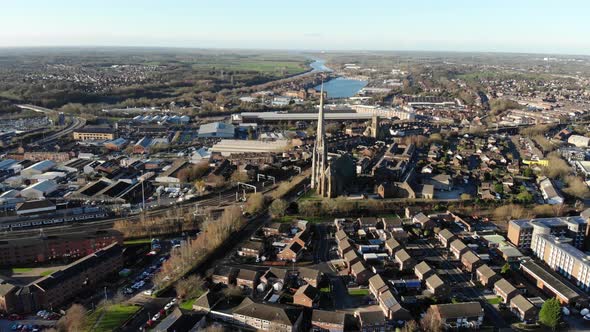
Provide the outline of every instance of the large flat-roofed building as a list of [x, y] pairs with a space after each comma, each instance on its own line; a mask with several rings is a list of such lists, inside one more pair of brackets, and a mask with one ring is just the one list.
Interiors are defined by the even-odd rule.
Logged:
[[206, 138], [207, 137], [231, 138], [235, 137], [235, 127], [234, 125], [221, 122], [210, 123], [201, 125], [198, 132], [198, 137]]
[[210, 151], [214, 153], [219, 153], [224, 156], [229, 156], [233, 154], [256, 153], [282, 153], [289, 147], [289, 140], [262, 141], [241, 140], [224, 139], [213, 146]]
[[562, 280], [544, 267], [538, 264], [531, 258], [522, 258], [520, 265], [521, 271], [527, 276], [535, 281], [537, 287], [548, 293], [549, 295], [554, 296], [563, 304], [587, 303], [587, 297], [580, 291], [576, 289], [576, 287]]
[[578, 135], [571, 135], [568, 139], [568, 143], [571, 144], [572, 144], [578, 147], [588, 147], [590, 143], [590, 138], [584, 136]]
[[51, 180], [43, 180], [45, 181], [38, 182], [27, 187], [21, 191], [20, 195], [25, 198], [30, 199], [41, 199], [50, 194], [56, 191], [58, 188], [57, 184]]
[[83, 141], [91, 140], [96, 141], [109, 140], [113, 140], [116, 138], [116, 134], [114, 130], [108, 127], [86, 127], [84, 128], [75, 130], [73, 133], [74, 140]]
[[41, 174], [48, 171], [53, 168], [57, 165], [54, 161], [50, 160], [44, 160], [36, 163], [22, 170], [20, 174], [23, 178], [29, 178], [32, 176]]
[[536, 235], [545, 234], [560, 237], [564, 236], [573, 239], [572, 245], [578, 248], [583, 248], [588, 225], [587, 220], [581, 216], [575, 216], [571, 217], [566, 217], [544, 218], [525, 220], [514, 220], [509, 222], [508, 229], [508, 239], [519, 249], [529, 249], [535, 245]]

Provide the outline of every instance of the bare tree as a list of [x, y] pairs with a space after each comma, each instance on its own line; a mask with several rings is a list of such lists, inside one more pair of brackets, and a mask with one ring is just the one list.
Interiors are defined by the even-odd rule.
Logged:
[[254, 193], [249, 196], [245, 206], [246, 212], [253, 214], [256, 213], [260, 211], [264, 208], [266, 201], [265, 196], [261, 193]]
[[233, 172], [231, 176], [230, 181], [235, 184], [235, 183], [240, 182], [247, 182], [249, 179], [248, 175], [245, 173], [237, 170]]
[[189, 298], [199, 293], [203, 290], [204, 281], [199, 277], [195, 275], [190, 275], [189, 277], [180, 280], [176, 283], [175, 288], [178, 297], [185, 298]]
[[73, 304], [66, 312], [66, 313], [58, 322], [56, 326], [59, 331], [81, 331], [84, 326], [87, 316], [87, 311], [82, 305], [78, 304]]
[[285, 215], [288, 206], [287, 202], [281, 199], [277, 199], [272, 202], [269, 208], [269, 211], [273, 217], [278, 218], [279, 218]]
[[432, 307], [429, 307], [429, 308], [425, 314], [420, 321], [420, 324], [423, 330], [429, 332], [438, 332], [442, 331], [442, 324], [440, 319], [437, 315]]
[[401, 332], [415, 332], [419, 331], [419, 327], [415, 320], [410, 320], [405, 323], [401, 330]]

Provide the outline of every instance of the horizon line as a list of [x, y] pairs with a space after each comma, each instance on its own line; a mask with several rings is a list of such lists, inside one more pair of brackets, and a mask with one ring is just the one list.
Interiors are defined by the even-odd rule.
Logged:
[[279, 48], [274, 48], [258, 47], [254, 48], [234, 47], [208, 47], [186, 46], [161, 46], [131, 45], [127, 46], [123, 45], [23, 45], [19, 46], [5, 45], [0, 45], [0, 50], [7, 49], [49, 49], [53, 48], [58, 49], [76, 49], [111, 48], [162, 49], [206, 50], [222, 50], [245, 51], [272, 51], [295, 52], [322, 53], [359, 53], [382, 52], [432, 53], [483, 54], [503, 54], [526, 55], [545, 55], [568, 56], [577, 56], [590, 57], [590, 53], [586, 54], [542, 52], [500, 51], [470, 50], [445, 50], [395, 49], [335, 49]]

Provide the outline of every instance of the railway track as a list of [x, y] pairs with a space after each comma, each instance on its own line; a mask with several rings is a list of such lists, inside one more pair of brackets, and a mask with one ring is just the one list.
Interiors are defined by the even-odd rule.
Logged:
[[[0, 240], [5, 240], [16, 239], [25, 237], [38, 236], [42, 229], [44, 235], [58, 234], [62, 235], [71, 232], [78, 232], [86, 230], [93, 231], [112, 228], [116, 221], [131, 220], [138, 220], [142, 217], [141, 213], [127, 216], [100, 220], [66, 223], [55, 226], [51, 225], [46, 225], [46, 227], [41, 227], [4, 231], [0, 235]], [[236, 204], [236, 191], [232, 189], [212, 196], [204, 199], [177, 203], [163, 208], [144, 212], [146, 217], [180, 217], [191, 212], [198, 212], [204, 209], [218, 208], [222, 209], [232, 204]], [[266, 193], [274, 188], [274, 185], [266, 188], [259, 187], [260, 192]]]

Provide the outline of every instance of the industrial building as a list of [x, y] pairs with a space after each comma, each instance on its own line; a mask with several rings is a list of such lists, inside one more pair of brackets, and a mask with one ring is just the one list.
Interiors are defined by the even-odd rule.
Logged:
[[284, 151], [288, 148], [289, 140], [262, 141], [224, 139], [213, 146], [210, 151], [214, 153], [219, 153], [224, 156], [230, 156], [231, 154], [256, 153], [279, 153]]
[[41, 199], [54, 192], [58, 189], [57, 184], [52, 180], [43, 180], [45, 181], [38, 182], [29, 186], [21, 191], [21, 196], [30, 199]]
[[204, 124], [199, 127], [198, 137], [205, 138], [210, 137], [229, 138], [233, 138], [235, 135], [235, 126], [233, 125], [220, 122], [214, 122], [212, 123]]
[[44, 160], [36, 163], [22, 170], [20, 174], [23, 178], [29, 178], [34, 175], [38, 175], [48, 171], [55, 167], [57, 165], [54, 161], [48, 160]]

